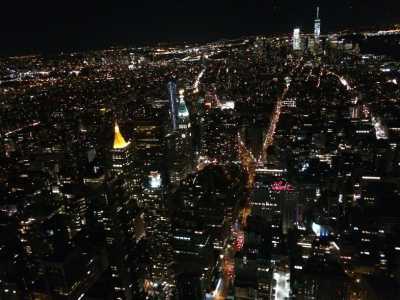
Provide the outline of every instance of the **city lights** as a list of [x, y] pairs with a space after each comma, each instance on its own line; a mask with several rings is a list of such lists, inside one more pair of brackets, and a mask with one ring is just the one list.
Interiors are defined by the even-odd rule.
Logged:
[[149, 176], [149, 181], [151, 188], [160, 188], [162, 183], [161, 180], [161, 176], [159, 172], [151, 172]]
[[[290, 8], [299, 14], [294, 18], [274, 18], [283, 22], [272, 36], [260, 27], [252, 35], [245, 18], [229, 27], [231, 34], [215, 36], [219, 30], [202, 35], [196, 19], [189, 15], [197, 9], [193, 3], [141, 6], [134, 18], [166, 23], [161, 26], [110, 26], [108, 18], [98, 18], [95, 7], [75, 11], [86, 16], [90, 10], [90, 31], [109, 28], [101, 32], [103, 45], [113, 44], [113, 48], [87, 47], [88, 50], [68, 50], [50, 46], [55, 39], [37, 39], [32, 24], [21, 18], [21, 30], [3, 35], [18, 40], [18, 43], [4, 42], [0, 51], [11, 51], [0, 56], [0, 299], [68, 299], [68, 300], [398, 299], [400, 248], [400, 24], [390, 24], [397, 3], [384, 5], [388, 13], [384, 18], [378, 4], [291, 3]], [[59, 10], [56, 15], [43, 5], [44, 14], [29, 12], [35, 19], [51, 16], [62, 21], [60, 27], [47, 24], [54, 35], [65, 36], [64, 43], [80, 37], [77, 49], [86, 49], [85, 43], [95, 43], [99, 34], [80, 30], [79, 26], [61, 26], [66, 12]], [[259, 13], [252, 15], [252, 10], [262, 8], [259, 4], [236, 10], [239, 14], [258, 18], [264, 14], [286, 13], [278, 0], [272, 10], [259, 9]], [[36, 54], [18, 55], [14, 45], [34, 42], [46, 45], [46, 52], [32, 44], [25, 48], [37, 51]], [[134, 42], [148, 41], [149, 45], [117, 45], [125, 30]], [[208, 18], [213, 4], [201, 14], [206, 32], [215, 22]], [[340, 27], [353, 23], [344, 30], [335, 30], [335, 12], [340, 11]], [[373, 30], [365, 24], [355, 24], [366, 17], [374, 22]], [[153, 31], [170, 41], [148, 39]], [[107, 35], [116, 30], [120, 33], [109, 41]], [[183, 20], [182, 26], [170, 26], [174, 20]], [[25, 30], [29, 31], [29, 39], [19, 35]], [[347, 16], [361, 15], [347, 23]], [[217, 19], [225, 25], [226, 15]], [[329, 35], [322, 24], [329, 24]], [[142, 38], [135, 40], [135, 30]], [[373, 7], [369, 16], [363, 14]]]

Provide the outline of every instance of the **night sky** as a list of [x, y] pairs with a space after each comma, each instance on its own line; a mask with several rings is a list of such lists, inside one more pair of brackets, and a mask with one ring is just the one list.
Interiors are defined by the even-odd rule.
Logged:
[[339, 29], [371, 25], [382, 25], [400, 23], [400, 0], [233, 0], [152, 0], [101, 1], [84, 0], [78, 1], [54, 0], [49, 5], [39, 0], [13, 1], [7, 0], [1, 4], [0, 25], [1, 44], [0, 54], [5, 55], [41, 52], [50, 53], [63, 50], [67, 51], [102, 48], [114, 45], [135, 45], [152, 44], [159, 42], [202, 41], [256, 34], [282, 32], [290, 32], [295, 25], [301, 26], [303, 30], [311, 30], [316, 6], [321, 5], [322, 33]]

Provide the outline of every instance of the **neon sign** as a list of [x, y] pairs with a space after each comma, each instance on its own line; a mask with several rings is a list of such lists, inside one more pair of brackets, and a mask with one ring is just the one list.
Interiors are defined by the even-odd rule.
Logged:
[[271, 185], [271, 189], [278, 192], [281, 191], [287, 191], [289, 192], [294, 191], [294, 187], [292, 185], [287, 182], [281, 181], [276, 181], [278, 182], [273, 182]]

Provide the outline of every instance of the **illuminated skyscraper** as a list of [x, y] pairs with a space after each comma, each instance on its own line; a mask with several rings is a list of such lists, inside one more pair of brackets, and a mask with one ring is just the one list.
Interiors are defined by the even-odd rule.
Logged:
[[179, 130], [186, 130], [190, 128], [191, 126], [189, 116], [189, 112], [186, 105], [184, 98], [184, 90], [180, 90], [179, 92], [179, 96], [178, 115], [178, 126]]
[[179, 99], [178, 114], [178, 132], [179, 132], [178, 136], [177, 151], [179, 152], [183, 151], [184, 153], [189, 154], [190, 153], [191, 141], [191, 128], [190, 117], [189, 112], [184, 99], [184, 90], [180, 90], [179, 92], [179, 96], [180, 100]]
[[111, 170], [112, 174], [118, 176], [122, 175], [127, 182], [127, 192], [129, 193], [129, 197], [133, 199], [137, 202], [139, 201], [140, 189], [141, 183], [140, 172], [135, 163], [134, 150], [134, 144], [130, 141], [126, 141], [120, 131], [117, 121], [114, 127], [114, 140], [113, 147], [111, 151], [112, 155], [112, 166]]
[[167, 159], [165, 159], [166, 152], [164, 151], [166, 135], [175, 135], [178, 131], [177, 129], [172, 133], [167, 133], [170, 129], [167, 113], [170, 109], [169, 105], [162, 108], [150, 104], [144, 106], [141, 114], [137, 114], [135, 118], [133, 136], [135, 147], [135, 165], [140, 176], [141, 180], [140, 196], [138, 198], [137, 204], [143, 214], [144, 228], [145, 262], [146, 268], [145, 281], [145, 292], [149, 299], [169, 299], [173, 292], [175, 284], [171, 266], [173, 262], [173, 253], [170, 245], [171, 235], [171, 227], [166, 203], [167, 179], [166, 171]]
[[317, 7], [317, 14], [316, 18], [314, 22], [314, 37], [316, 41], [318, 41], [320, 37], [321, 29], [321, 21], [319, 17], [319, 7]]
[[136, 242], [142, 237], [142, 230], [136, 230], [136, 226], [140, 220], [140, 214], [137, 209], [137, 205], [141, 196], [141, 182], [140, 171], [137, 165], [135, 154], [135, 144], [131, 141], [127, 141], [122, 134], [117, 123], [115, 123], [114, 130], [114, 137], [113, 146], [111, 150], [112, 158], [112, 164], [111, 168], [112, 178], [106, 180], [106, 184], [102, 184], [96, 191], [96, 197], [94, 211], [95, 218], [104, 232], [111, 276], [110, 283], [113, 288], [112, 293], [113, 299], [120, 299], [127, 300], [132, 299], [134, 288], [137, 284], [137, 280], [135, 271], [137, 266], [133, 261], [135, 261], [135, 252]]
[[177, 184], [189, 174], [192, 168], [192, 148], [190, 115], [184, 99], [184, 90], [179, 90], [179, 99], [177, 125], [177, 130], [173, 136], [171, 136], [169, 154], [169, 174], [171, 184]]
[[170, 113], [170, 115], [172, 123], [172, 129], [175, 130], [177, 126], [177, 119], [176, 121], [177, 113], [177, 100], [176, 83], [172, 81], [171, 81], [167, 83], [169, 95]]
[[300, 28], [295, 28], [293, 32], [293, 39], [292, 37], [293, 43], [293, 50], [301, 50], [301, 41], [300, 32]]
[[148, 181], [144, 183], [143, 196], [144, 201], [143, 206], [144, 210], [145, 232], [149, 247], [148, 251], [150, 263], [149, 276], [146, 281], [149, 296], [159, 297], [161, 299], [170, 299], [175, 286], [175, 283], [171, 267], [173, 262], [173, 252], [171, 244], [171, 223], [168, 215], [165, 196], [165, 187], [161, 175], [158, 171], [152, 171], [148, 176]]
[[125, 172], [126, 170], [132, 162], [132, 146], [131, 142], [125, 140], [121, 133], [116, 121], [114, 129], [114, 140], [112, 152], [112, 172], [118, 175]]

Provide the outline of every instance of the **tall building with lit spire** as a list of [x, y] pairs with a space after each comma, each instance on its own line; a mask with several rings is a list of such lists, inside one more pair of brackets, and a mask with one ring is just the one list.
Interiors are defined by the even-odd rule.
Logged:
[[126, 172], [129, 167], [133, 161], [133, 144], [129, 141], [127, 142], [121, 133], [119, 126], [116, 121], [114, 128], [114, 139], [112, 153], [112, 172], [118, 175]]
[[190, 122], [190, 117], [189, 112], [184, 99], [184, 91], [182, 88], [179, 92], [179, 96], [178, 115], [178, 129], [181, 130], [186, 130], [190, 129], [191, 125]]
[[320, 38], [321, 30], [321, 21], [319, 15], [320, 9], [321, 8], [317, 7], [317, 13], [316, 18], [314, 22], [314, 37], [316, 42], [318, 42]]
[[117, 122], [114, 123], [114, 137], [111, 152], [111, 156], [112, 163], [111, 170], [112, 178], [106, 178], [106, 184], [100, 187], [106, 191], [101, 191], [99, 199], [95, 201], [98, 206], [96, 215], [99, 216], [99, 223], [103, 224], [110, 267], [111, 279], [110, 285], [112, 288], [112, 299], [120, 299], [125, 300], [138, 299], [143, 287], [143, 282], [145, 274], [145, 263], [140, 258], [142, 254], [138, 252], [143, 242], [144, 231], [143, 212], [139, 207], [139, 203], [143, 197], [142, 192], [142, 177], [143, 171], [138, 161], [137, 150], [137, 143], [136, 139], [126, 139], [121, 131]]
[[112, 162], [111, 173], [116, 176], [123, 176], [127, 183], [127, 191], [129, 194], [130, 198], [135, 200], [137, 205], [140, 199], [141, 189], [141, 180], [142, 174], [141, 170], [137, 167], [136, 158], [134, 154], [135, 146], [132, 141], [127, 141], [122, 134], [118, 125], [116, 121], [114, 128], [114, 138], [113, 147], [111, 151], [112, 157]]
[[192, 157], [193, 159], [192, 151], [191, 130], [190, 116], [189, 111], [186, 105], [184, 97], [184, 90], [179, 90], [179, 101], [177, 115], [177, 129], [175, 133], [171, 149], [170, 148], [169, 168], [169, 172], [170, 182], [173, 184], [178, 184], [181, 180], [185, 178], [187, 174], [191, 172], [192, 168]]
[[99, 184], [93, 184], [91, 196], [92, 210], [95, 229], [102, 233], [98, 236], [103, 236], [107, 255], [108, 269], [104, 279], [109, 288], [110, 298], [115, 299], [127, 300], [138, 299], [136, 294], [140, 294], [140, 288], [144, 279], [144, 272], [139, 271], [141, 264], [135, 259], [139, 256], [138, 244], [143, 236], [143, 225], [141, 221], [141, 213], [137, 206], [138, 201], [141, 196], [140, 177], [140, 173], [135, 160], [135, 146], [133, 141], [125, 139], [119, 127], [117, 122], [114, 123], [114, 136], [111, 151], [111, 163], [110, 170], [111, 176], [105, 176], [104, 181]]

